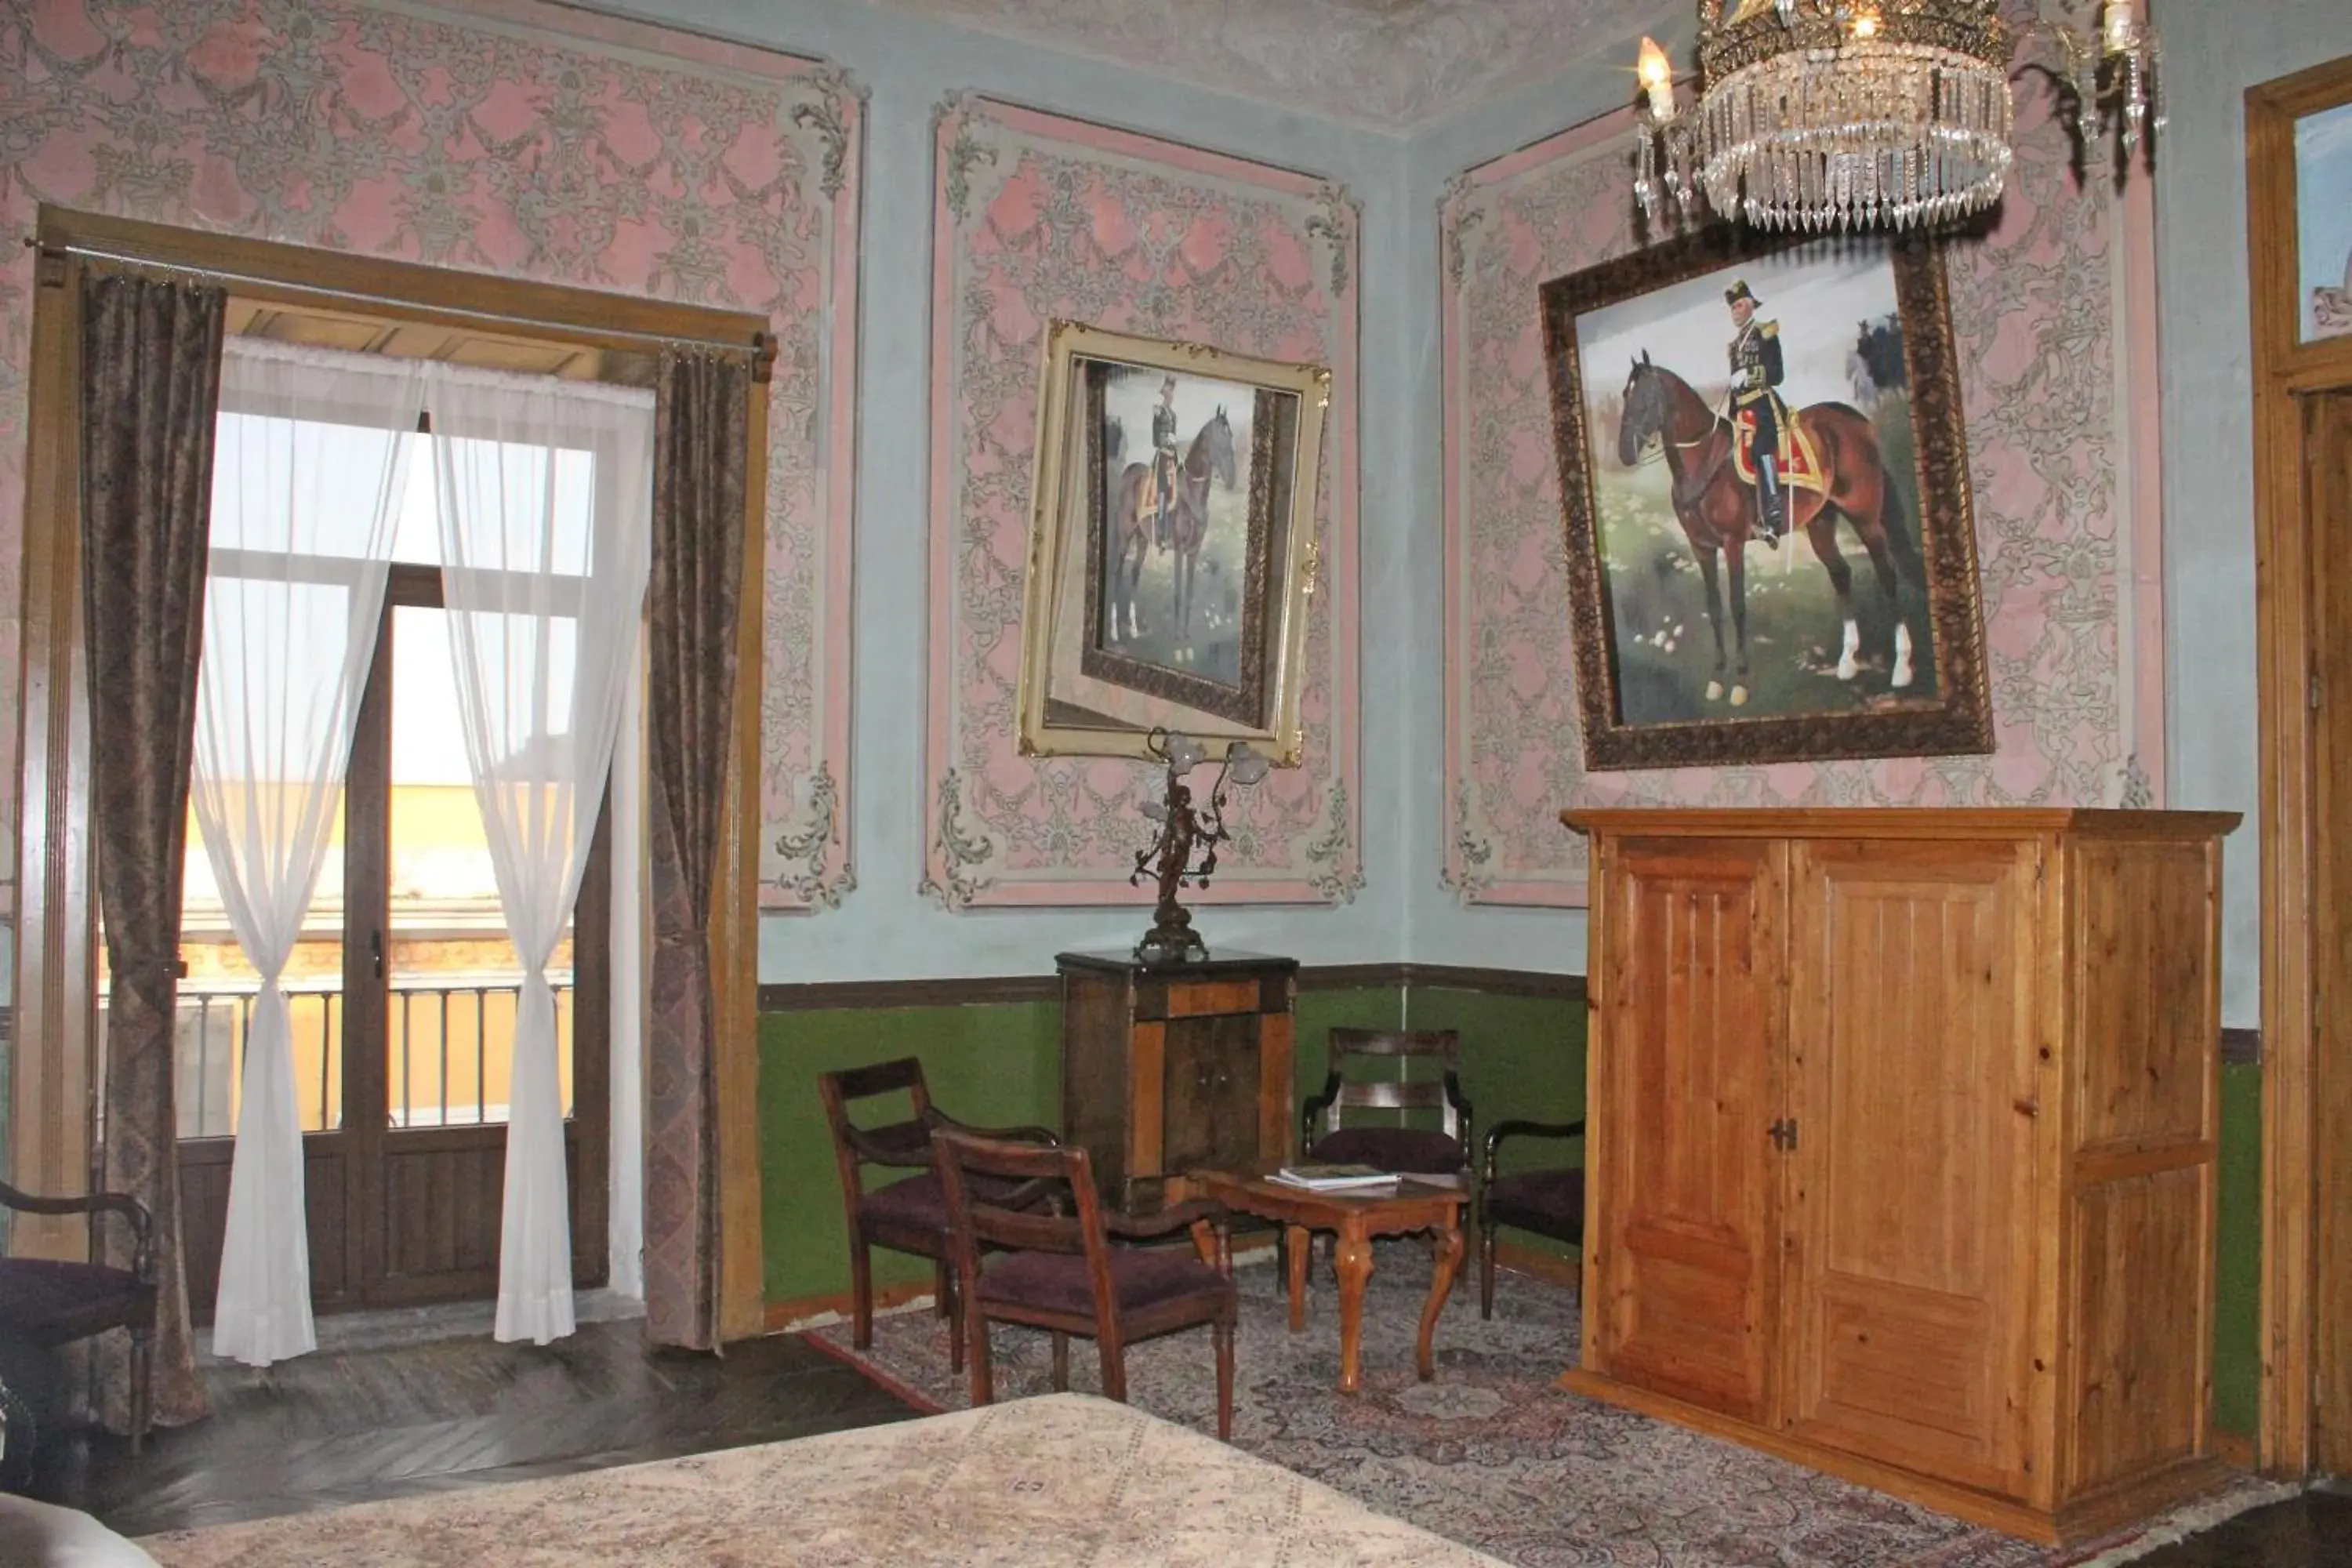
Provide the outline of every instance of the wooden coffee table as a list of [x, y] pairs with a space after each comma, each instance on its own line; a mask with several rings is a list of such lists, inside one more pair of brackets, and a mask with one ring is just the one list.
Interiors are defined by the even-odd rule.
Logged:
[[1421, 1317], [1416, 1352], [1418, 1375], [1424, 1382], [1433, 1377], [1433, 1337], [1464, 1252], [1459, 1214], [1468, 1195], [1465, 1188], [1437, 1179], [1402, 1178], [1395, 1186], [1352, 1192], [1316, 1192], [1269, 1179], [1265, 1173], [1202, 1171], [1170, 1183], [1171, 1198], [1182, 1193], [1285, 1226], [1288, 1263], [1289, 1327], [1294, 1333], [1304, 1329], [1306, 1281], [1311, 1232], [1335, 1232], [1340, 1311], [1340, 1393], [1359, 1392], [1363, 1299], [1372, 1267], [1371, 1237], [1427, 1229], [1437, 1235], [1438, 1247], [1430, 1289]]

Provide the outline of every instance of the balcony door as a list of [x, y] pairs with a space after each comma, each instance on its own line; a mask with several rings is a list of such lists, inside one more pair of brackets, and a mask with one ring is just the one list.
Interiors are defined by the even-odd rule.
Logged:
[[[352, 752], [338, 835], [287, 974], [303, 1134], [312, 1303], [319, 1311], [495, 1297], [497, 1291], [508, 1101], [521, 971], [502, 918], [460, 728], [438, 566], [410, 559], [432, 551], [404, 519], [402, 563], [394, 568]], [[227, 928], [193, 823], [184, 896], [178, 1059], [183, 1218], [192, 1310], [199, 1322], [210, 1321], [225, 1231], [242, 1056], [258, 983]], [[574, 1285], [602, 1285], [607, 1271], [609, 827], [601, 812], [578, 900], [548, 974], [556, 990]]]

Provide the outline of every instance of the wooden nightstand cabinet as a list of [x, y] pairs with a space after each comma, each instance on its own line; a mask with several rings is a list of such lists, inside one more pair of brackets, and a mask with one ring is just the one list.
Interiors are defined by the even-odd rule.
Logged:
[[1126, 953], [1065, 952], [1056, 958], [1063, 990], [1063, 1125], [1066, 1137], [1088, 1150], [1105, 1198], [1124, 1207], [1133, 1182], [1204, 1167], [1234, 1169], [1286, 1158], [1292, 1153], [1295, 959], [1227, 952], [1196, 963], [1145, 965]]

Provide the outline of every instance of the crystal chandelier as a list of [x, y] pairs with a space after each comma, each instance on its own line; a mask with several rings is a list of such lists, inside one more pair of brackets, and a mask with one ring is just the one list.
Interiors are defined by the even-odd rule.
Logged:
[[[2012, 158], [2011, 27], [2000, 15], [2000, 0], [1698, 0], [1702, 94], [1694, 117], [1678, 108], [1669, 58], [1651, 38], [1642, 40], [1635, 198], [1654, 226], [1671, 205], [1691, 216], [1702, 189], [1712, 210], [1763, 228], [1816, 230], [1943, 226], [1997, 201]], [[2072, 14], [2051, 15], [2045, 0], [2043, 14], [2014, 29], [2024, 39], [2046, 38], [2061, 59], [2077, 126], [2113, 117], [2126, 161], [2163, 121], [2154, 95], [2158, 45], [2143, 0], [2071, 0]]]

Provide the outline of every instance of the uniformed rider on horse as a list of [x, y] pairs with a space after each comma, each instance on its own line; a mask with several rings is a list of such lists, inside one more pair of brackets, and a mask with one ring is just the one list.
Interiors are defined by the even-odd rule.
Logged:
[[1788, 499], [1780, 465], [1780, 434], [1790, 415], [1776, 388], [1784, 377], [1783, 357], [1776, 321], [1755, 320], [1759, 303], [1745, 280], [1737, 280], [1725, 293], [1737, 329], [1728, 347], [1734, 425], [1744, 411], [1752, 417], [1752, 447], [1761, 536], [1775, 549], [1787, 526]]
[[1179, 469], [1177, 414], [1172, 404], [1179, 379], [1173, 373], [1165, 376], [1160, 396], [1151, 412], [1152, 466], [1151, 470], [1152, 504], [1155, 514], [1154, 535], [1159, 550], [1165, 554], [1172, 544], [1172, 518], [1176, 501]]

